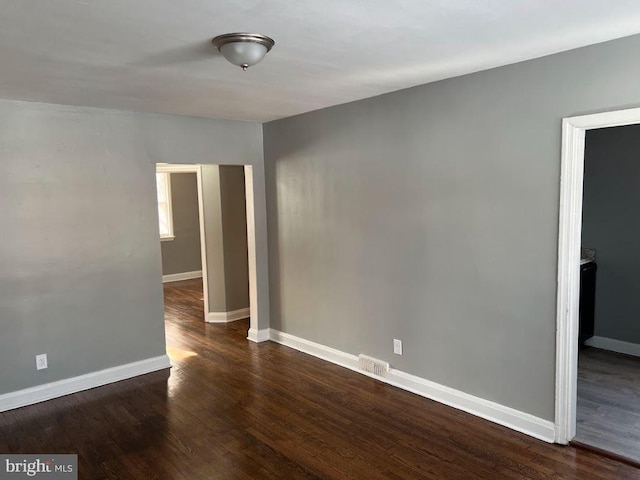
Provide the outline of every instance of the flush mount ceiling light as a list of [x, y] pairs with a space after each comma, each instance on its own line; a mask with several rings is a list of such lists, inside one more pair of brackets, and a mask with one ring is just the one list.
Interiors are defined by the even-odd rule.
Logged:
[[214, 37], [213, 44], [228, 61], [233, 64], [239, 66], [246, 71], [248, 67], [256, 64], [262, 60], [275, 44], [274, 40], [264, 35], [248, 33], [231, 33]]

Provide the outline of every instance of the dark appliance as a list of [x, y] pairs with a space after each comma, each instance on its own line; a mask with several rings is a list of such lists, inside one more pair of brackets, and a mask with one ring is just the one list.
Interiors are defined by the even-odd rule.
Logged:
[[585, 341], [594, 335], [595, 301], [596, 275], [597, 265], [594, 261], [580, 265], [580, 289], [579, 312], [579, 346], [583, 347]]

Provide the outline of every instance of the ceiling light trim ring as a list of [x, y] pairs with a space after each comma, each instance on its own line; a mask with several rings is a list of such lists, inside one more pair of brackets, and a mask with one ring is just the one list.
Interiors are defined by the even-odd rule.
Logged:
[[248, 42], [257, 43], [265, 46], [268, 53], [275, 44], [275, 41], [271, 38], [265, 35], [248, 33], [228, 33], [230, 34], [225, 34], [215, 37], [212, 41], [213, 45], [220, 51], [221, 47], [229, 43], [240, 42]]

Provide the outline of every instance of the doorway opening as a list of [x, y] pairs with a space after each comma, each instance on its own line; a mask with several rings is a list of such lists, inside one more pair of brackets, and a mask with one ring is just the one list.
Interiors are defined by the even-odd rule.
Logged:
[[163, 283], [167, 283], [202, 278], [201, 236], [202, 232], [199, 207], [198, 180], [196, 171], [169, 172], [159, 166], [156, 173], [156, 182], [158, 197], [159, 226], [161, 247]]
[[[588, 131], [592, 130], [640, 124], [640, 108], [636, 108], [567, 118], [563, 119], [559, 225], [556, 360], [556, 442], [564, 444], [577, 440], [578, 394], [578, 365], [580, 345], [584, 344], [602, 348], [596, 340], [586, 340], [591, 334], [589, 325], [585, 326], [585, 292], [583, 289], [583, 327], [581, 332], [580, 325], [581, 273], [583, 287], [589, 293], [591, 279], [585, 276], [587, 270], [584, 266], [598, 261], [596, 245], [583, 244], [583, 203], [585, 171], [585, 140]], [[601, 355], [596, 352], [595, 356], [581, 356], [584, 369], [580, 372], [582, 388], [589, 388], [583, 380], [588, 379], [590, 365]], [[609, 451], [611, 454], [637, 461], [621, 452]], [[593, 445], [595, 450], [606, 450]], [[590, 267], [592, 273], [597, 269]]]
[[252, 166], [224, 165], [156, 164], [160, 240], [162, 245], [163, 283], [181, 280], [182, 284], [170, 284], [182, 288], [189, 301], [199, 303], [203, 312], [202, 321], [209, 323], [225, 323], [249, 318], [248, 340], [259, 341], [252, 333], [258, 330], [258, 310], [257, 299], [255, 225]]

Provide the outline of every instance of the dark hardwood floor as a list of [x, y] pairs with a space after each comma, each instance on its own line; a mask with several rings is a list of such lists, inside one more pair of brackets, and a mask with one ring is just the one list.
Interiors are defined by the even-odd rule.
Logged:
[[156, 373], [0, 414], [0, 452], [79, 453], [81, 478], [166, 479], [440, 479], [640, 479], [640, 470], [586, 451], [548, 444], [274, 343], [254, 344], [245, 340], [248, 322], [241, 321], [225, 325], [208, 325], [203, 322], [200, 281], [188, 281], [165, 284], [167, 343], [174, 366], [172, 370]]
[[640, 463], [640, 358], [588, 347], [580, 351], [578, 366], [577, 434], [575, 441], [592, 446], [635, 461]]

